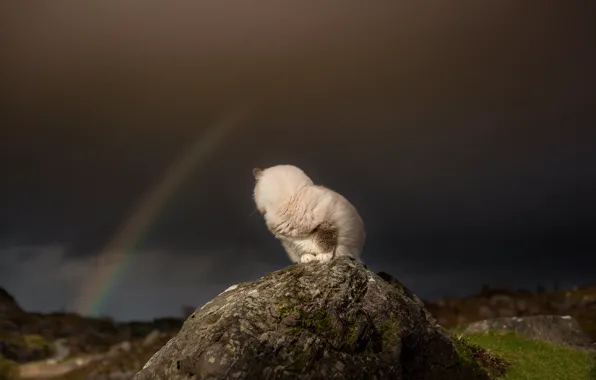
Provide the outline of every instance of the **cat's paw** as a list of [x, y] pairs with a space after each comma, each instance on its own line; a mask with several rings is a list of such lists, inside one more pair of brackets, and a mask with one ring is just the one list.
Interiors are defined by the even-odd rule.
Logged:
[[312, 261], [315, 260], [315, 256], [311, 254], [303, 254], [300, 259], [300, 262], [303, 263], [307, 263]]
[[330, 261], [333, 257], [333, 253], [320, 253], [322, 254], [317, 254], [314, 259], [320, 262], [323, 263]]

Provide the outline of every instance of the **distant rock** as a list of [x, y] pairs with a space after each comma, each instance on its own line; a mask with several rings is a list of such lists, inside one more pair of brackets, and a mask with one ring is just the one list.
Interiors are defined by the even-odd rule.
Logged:
[[580, 287], [563, 290], [556, 289], [547, 291], [543, 288], [538, 292], [532, 292], [525, 290], [510, 290], [490, 288], [486, 286], [478, 293], [463, 297], [449, 297], [426, 301], [425, 306], [440, 322], [441, 326], [448, 328], [454, 328], [459, 326], [464, 319], [468, 323], [494, 318], [503, 317], [507, 318], [546, 315], [572, 316], [576, 320], [591, 339], [596, 341], [596, 285], [587, 285]]
[[121, 355], [121, 354], [130, 352], [132, 348], [131, 342], [127, 341], [125, 341], [114, 345], [109, 349], [107, 355], [110, 356], [116, 356]]
[[15, 298], [4, 289], [0, 287], [0, 321], [3, 317], [7, 317], [11, 316], [20, 315], [24, 313], [23, 309], [19, 306]]
[[143, 346], [147, 347], [150, 346], [159, 339], [160, 335], [160, 331], [158, 330], [154, 330], [146, 336], [143, 342]]
[[476, 322], [469, 325], [464, 331], [465, 334], [478, 333], [490, 331], [512, 331], [524, 335], [528, 337], [558, 344], [562, 344], [580, 348], [596, 349], [596, 345], [584, 331], [575, 319], [569, 316], [547, 315], [506, 318], [497, 318]]
[[135, 376], [135, 380], [184, 379], [417, 379], [423, 380], [440, 379], [449, 380], [488, 379], [487, 375], [472, 361], [460, 357], [452, 340], [436, 323], [418, 299], [397, 281], [385, 280], [350, 258], [341, 257], [326, 263], [296, 264], [269, 274], [257, 281], [240, 284], [227, 290], [190, 315], [177, 335], [158, 351]]

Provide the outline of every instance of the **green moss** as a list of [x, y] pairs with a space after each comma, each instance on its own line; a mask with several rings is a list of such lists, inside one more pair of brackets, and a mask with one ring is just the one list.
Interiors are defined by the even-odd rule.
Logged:
[[349, 346], [351, 346], [355, 344], [358, 337], [357, 332], [358, 334], [358, 329], [359, 325], [357, 321], [352, 321], [348, 326], [346, 336], [346, 341]]
[[337, 331], [334, 329], [332, 316], [325, 309], [318, 309], [312, 312], [307, 312], [299, 306], [281, 305], [278, 309], [278, 311], [282, 320], [290, 315], [293, 315], [297, 317], [297, 325], [290, 328], [289, 333], [296, 334], [304, 330], [308, 330], [316, 334], [333, 338], [337, 336]]
[[508, 362], [502, 358], [489, 352], [481, 347], [471, 343], [466, 338], [459, 334], [457, 335], [452, 335], [452, 340], [456, 351], [461, 361], [462, 367], [476, 372], [481, 371], [488, 374], [492, 378], [496, 379], [502, 377], [506, 372]]
[[398, 345], [400, 338], [400, 322], [398, 318], [391, 314], [387, 320], [382, 323], [380, 330], [382, 346], [382, 350], [387, 350]]
[[280, 315], [282, 319], [286, 317], [292, 313], [295, 309], [298, 309], [299, 311], [299, 308], [293, 306], [287, 305], [283, 304], [285, 305], [281, 305], [278, 309], [278, 312]]
[[36, 360], [46, 358], [54, 354], [54, 348], [51, 343], [46, 340], [43, 336], [35, 334], [22, 334], [11, 332], [2, 332], [0, 335], [0, 340], [7, 345], [8, 349], [14, 353], [15, 357], [20, 357], [21, 353], [26, 352], [30, 355], [29, 359]]
[[472, 334], [463, 339], [474, 347], [480, 347], [494, 357], [498, 357], [510, 364], [502, 378], [508, 380], [553, 380], [557, 379], [580, 380], [594, 380], [596, 373], [596, 361], [592, 353], [550, 343], [527, 338], [512, 332], [491, 332], [487, 333]]
[[0, 354], [0, 380], [15, 380], [19, 378], [19, 372], [18, 365], [14, 362], [5, 358]]
[[474, 362], [473, 355], [469, 342], [461, 335], [457, 336], [454, 335], [452, 338], [453, 344], [458, 356], [464, 363], [468, 364]]
[[333, 327], [333, 321], [331, 316], [326, 310], [320, 309], [314, 312], [310, 317], [307, 323], [310, 327], [314, 328], [314, 332], [320, 335], [324, 334], [328, 334], [335, 337], [337, 333]]
[[54, 353], [53, 347], [45, 338], [40, 335], [32, 334], [27, 335], [23, 335], [23, 339], [26, 346], [31, 348], [41, 350], [46, 352], [50, 355]]

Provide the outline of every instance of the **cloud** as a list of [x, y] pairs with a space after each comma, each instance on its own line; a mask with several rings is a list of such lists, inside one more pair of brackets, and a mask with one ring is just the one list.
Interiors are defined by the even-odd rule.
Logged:
[[[234, 252], [235, 264], [230, 255], [230, 250], [197, 252], [171, 252], [163, 250], [134, 251], [134, 257], [121, 275], [103, 279], [103, 285], [113, 281], [113, 286], [102, 301], [99, 310], [100, 314], [109, 315], [119, 320], [148, 319], [158, 316], [179, 316], [183, 305], [200, 306], [234, 283], [256, 279], [278, 267], [258, 260], [250, 260], [252, 252]], [[89, 284], [89, 278], [98, 265], [105, 265], [98, 256], [82, 256], [70, 255], [65, 247], [60, 245], [20, 246], [0, 249], [0, 285], [14, 295], [21, 306], [28, 311], [50, 312], [60, 310], [70, 310], [73, 301], [81, 288]]]
[[93, 265], [93, 260], [89, 258], [73, 259], [66, 259], [65, 255], [66, 251], [64, 247], [59, 245], [47, 245], [43, 246], [20, 246], [0, 249], [0, 286], [4, 287], [15, 296], [20, 305], [28, 310], [43, 311], [57, 310], [64, 307], [73, 291], [77, 286], [79, 282]]
[[[231, 285], [260, 278], [266, 274], [290, 264], [280, 247], [270, 250], [237, 248], [204, 250], [183, 250], [147, 249], [134, 252], [134, 257], [120, 275], [104, 280], [102, 284], [112, 283], [112, 288], [100, 302], [99, 314], [111, 316], [118, 320], [145, 320], [163, 316], [180, 316], [184, 305], [197, 307], [212, 299]], [[558, 261], [537, 255], [534, 259], [522, 262], [512, 254], [499, 253], [493, 248], [476, 249], [476, 254], [445, 252], [446, 258], [439, 261], [436, 254], [416, 253], [406, 248], [397, 250], [397, 256], [389, 254], [390, 249], [372, 244], [363, 259], [371, 270], [389, 272], [424, 299], [432, 299], [436, 297], [466, 295], [478, 290], [483, 284], [513, 288], [535, 289], [537, 285], [569, 287], [589, 283], [594, 277], [589, 270], [580, 271], [566, 263], [562, 255]], [[28, 311], [50, 312], [62, 309], [70, 311], [78, 292], [90, 283], [91, 276], [99, 265], [110, 265], [101, 261], [101, 255], [73, 255], [62, 245], [18, 246], [0, 249], [0, 285], [13, 294], [21, 306]], [[589, 255], [577, 258], [580, 267], [591, 268]], [[419, 256], [417, 262], [408, 258]]]

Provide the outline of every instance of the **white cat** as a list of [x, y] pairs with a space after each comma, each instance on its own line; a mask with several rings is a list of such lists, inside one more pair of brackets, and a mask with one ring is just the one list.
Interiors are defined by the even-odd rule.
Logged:
[[255, 178], [254, 199], [259, 212], [263, 215], [269, 230], [280, 240], [290, 259], [294, 262], [308, 262], [314, 260], [325, 262], [337, 256], [351, 256], [359, 261], [366, 236], [363, 222], [354, 206], [341, 195], [325, 187], [314, 185], [313, 181], [298, 167], [290, 165], [279, 165], [262, 170], [254, 168], [253, 173]]

